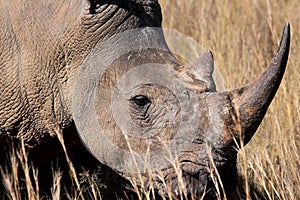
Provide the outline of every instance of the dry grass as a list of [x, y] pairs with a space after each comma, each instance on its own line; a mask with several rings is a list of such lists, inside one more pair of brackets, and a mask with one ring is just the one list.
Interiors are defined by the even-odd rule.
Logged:
[[[186, 0], [182, 1], [170, 0], [161, 0], [164, 21], [163, 26], [190, 35], [200, 43], [204, 48], [209, 49], [214, 53], [215, 63], [224, 81], [225, 88], [231, 89], [243, 85], [252, 81], [266, 68], [276, 49], [285, 22], [290, 21], [292, 29], [292, 38], [290, 56], [287, 70], [279, 90], [262, 124], [253, 139], [245, 148], [241, 148], [239, 155], [239, 170], [244, 180], [244, 186], [246, 190], [246, 199], [250, 199], [250, 193], [255, 196], [253, 185], [257, 188], [256, 192], [264, 194], [266, 199], [300, 199], [300, 161], [299, 157], [300, 135], [300, 108], [299, 104], [300, 84], [300, 43], [300, 11], [300, 1], [294, 0], [260, 1], [246, 0], [242, 1], [234, 0], [230, 1], [210, 0]], [[32, 168], [26, 159], [26, 153], [22, 145], [20, 152], [12, 152], [11, 161], [12, 170], [4, 169], [0, 171], [3, 178], [3, 182], [6, 187], [6, 193], [0, 188], [0, 199], [6, 198], [15, 200], [26, 199], [40, 199], [39, 185], [37, 179], [38, 172]], [[53, 171], [54, 177], [51, 191], [52, 195], [51, 199], [59, 199], [61, 194], [61, 173], [58, 169]], [[97, 185], [94, 177], [87, 174], [85, 178], [90, 184], [90, 196], [86, 199], [100, 199], [101, 190]], [[82, 199], [80, 180], [74, 174], [74, 169], [70, 163], [71, 174], [74, 178], [74, 194], [69, 194], [68, 199]], [[139, 192], [140, 198], [153, 199], [152, 192], [143, 187]], [[24, 172], [25, 182], [21, 183], [19, 177], [19, 170]]]
[[276, 96], [272, 103], [262, 124], [252, 140], [239, 155], [239, 164], [240, 172], [246, 179], [249, 184], [253, 184], [267, 195], [267, 199], [300, 199], [300, 162], [299, 158], [300, 136], [300, 108], [299, 104], [300, 84], [300, 52], [299, 47], [300, 31], [300, 2], [296, 0], [260, 1], [247, 0], [243, 1], [234, 0], [230, 1], [213, 0], [209, 1], [201, 0], [187, 0], [183, 1], [167, 0], [161, 0], [164, 19], [164, 27], [177, 30], [191, 36], [206, 48], [211, 50], [214, 54], [216, 66], [222, 75], [226, 89], [231, 89], [253, 81], [267, 66], [277, 48], [285, 21], [291, 22], [292, 36], [290, 58], [284, 79]]

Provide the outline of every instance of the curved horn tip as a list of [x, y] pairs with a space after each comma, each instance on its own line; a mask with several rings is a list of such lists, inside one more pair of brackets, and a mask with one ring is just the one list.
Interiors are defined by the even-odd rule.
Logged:
[[290, 35], [290, 23], [288, 22], [285, 23], [284, 31], [284, 35]]
[[239, 113], [240, 123], [242, 129], [242, 133], [244, 141], [244, 145], [248, 143], [254, 134], [261, 122], [271, 102], [275, 95], [283, 77], [284, 72], [287, 64], [289, 52], [290, 42], [290, 24], [286, 23], [284, 28], [283, 33], [279, 47], [277, 52], [272, 61], [270, 65], [260, 77], [250, 84], [246, 86], [236, 89], [231, 92], [236, 100], [237, 105], [239, 105], [236, 111]]
[[287, 49], [287, 50], [289, 49], [290, 41], [290, 23], [288, 22], [286, 22], [283, 32], [279, 47], [279, 52], [284, 50]]

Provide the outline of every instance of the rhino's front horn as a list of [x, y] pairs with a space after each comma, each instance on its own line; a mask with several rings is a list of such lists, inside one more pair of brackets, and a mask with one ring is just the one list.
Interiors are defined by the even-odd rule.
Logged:
[[[235, 124], [239, 126], [239, 132], [241, 135], [237, 137], [243, 141], [245, 145], [248, 143], [254, 134], [261, 122], [267, 110], [267, 109], [275, 95], [280, 84], [285, 70], [288, 58], [290, 42], [290, 27], [289, 23], [286, 23], [281, 40], [279, 48], [276, 54], [272, 60], [270, 65], [262, 75], [256, 80], [250, 84], [240, 88], [235, 89], [229, 92], [229, 96], [232, 98], [234, 114], [237, 115], [233, 118]], [[227, 135], [229, 130], [227, 128]]]

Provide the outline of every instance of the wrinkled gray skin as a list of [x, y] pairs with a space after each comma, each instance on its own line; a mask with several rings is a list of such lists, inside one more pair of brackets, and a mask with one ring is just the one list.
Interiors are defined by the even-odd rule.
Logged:
[[[0, 7], [0, 108], [0, 141], [10, 137], [23, 140], [28, 147], [43, 152], [43, 144], [55, 137], [55, 129], [58, 125], [63, 130], [75, 126], [71, 109], [74, 83], [79, 67], [95, 46], [115, 34], [130, 29], [144, 27], [160, 27], [162, 18], [160, 8], [157, 1], [144, 0], [120, 1], [90, 1], [86, 0], [50, 1], [24, 1], [20, 0], [8, 1], [0, 0]], [[133, 54], [130, 59], [121, 58], [112, 65], [102, 81], [100, 79], [99, 99], [114, 86], [109, 84], [117, 80], [112, 74], [123, 74], [122, 70], [146, 63], [159, 63], [174, 69], [178, 72], [173, 79], [186, 88], [186, 91], [192, 90], [199, 94], [199, 133], [197, 138], [185, 138], [189, 144], [187, 151], [179, 155], [178, 159], [183, 175], [184, 184], [188, 185], [188, 194], [198, 196], [205, 191], [214, 197], [209, 171], [211, 167], [211, 162], [207, 152], [207, 144], [210, 148], [212, 157], [224, 182], [225, 188], [230, 193], [230, 185], [234, 184], [236, 173], [236, 158], [235, 141], [247, 144], [258, 127], [268, 107], [276, 92], [282, 78], [288, 57], [289, 43], [289, 25], [286, 25], [281, 46], [270, 66], [261, 77], [249, 85], [230, 91], [216, 92], [212, 78], [213, 66], [213, 60], [210, 52], [203, 55], [194, 65], [182, 66], [168, 51], [158, 52], [151, 50]], [[157, 113], [158, 108], [163, 107], [157, 99], [167, 92], [158, 87], [153, 90], [145, 88], [141, 90], [144, 97], [151, 99], [151, 109], [146, 109], [151, 119], [139, 118], [139, 114], [145, 116], [145, 109], [137, 108], [132, 103], [132, 98], [128, 104], [131, 108], [130, 113], [135, 124], [147, 125], [150, 130], [158, 124], [165, 124], [155, 118], [163, 113]], [[162, 169], [164, 178], [174, 195], [178, 195], [178, 177], [170, 165], [167, 169]], [[95, 106], [98, 108], [97, 118], [101, 119], [111, 117], [111, 111], [107, 110], [108, 106], [103, 101]], [[106, 129], [111, 130], [111, 135], [119, 137], [114, 141], [125, 148], [123, 139], [114, 125], [104, 125]], [[162, 46], [165, 45], [163, 36], [159, 34], [149, 35], [152, 42], [160, 41]], [[168, 140], [169, 131], [175, 131], [166, 127], [161, 135], [163, 139]], [[146, 151], [142, 143], [136, 143], [135, 150]], [[43, 159], [53, 156], [47, 145], [47, 155], [43, 154]], [[65, 141], [72, 150], [74, 141], [70, 139]], [[208, 110], [214, 110], [216, 117], [212, 120]], [[156, 186], [159, 190], [162, 185], [161, 181], [157, 180]], [[133, 178], [126, 173], [120, 175], [129, 179]], [[168, 105], [176, 105], [173, 99], [169, 100]], [[117, 66], [127, 66], [120, 70]]]

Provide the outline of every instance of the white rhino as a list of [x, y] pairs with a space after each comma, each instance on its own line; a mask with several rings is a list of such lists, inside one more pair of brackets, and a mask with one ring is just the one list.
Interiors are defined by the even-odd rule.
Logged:
[[[169, 190], [175, 196], [180, 196], [179, 187], [182, 183], [186, 185], [188, 197], [199, 197], [205, 193], [207, 198], [215, 197], [214, 185], [210, 177], [213, 162], [221, 176], [226, 193], [230, 193], [236, 181], [236, 161], [237, 155], [236, 144], [247, 144], [259, 126], [281, 82], [288, 59], [290, 36], [289, 24], [286, 24], [278, 51], [264, 73], [256, 80], [248, 85], [228, 91], [217, 92], [212, 77], [214, 64], [212, 55], [209, 51], [203, 54], [194, 64], [183, 65], [172, 55], [165, 42], [161, 28], [162, 14], [157, 0], [136, 0], [120, 1], [98, 0], [30, 1], [14, 0], [8, 1], [0, 0], [0, 7], [0, 125], [0, 144], [5, 145], [9, 138], [18, 141], [23, 141], [30, 150], [32, 159], [38, 166], [58, 155], [56, 132], [56, 127], [60, 127], [65, 138], [65, 142], [70, 154], [80, 147], [86, 148], [100, 163], [131, 182], [136, 177], [142, 176], [146, 183], [149, 178], [146, 170], [139, 169], [134, 175], [126, 169], [132, 161], [130, 155], [150, 155], [151, 170], [154, 188], [163, 194]], [[181, 183], [171, 161], [165, 158], [166, 152], [160, 151], [168, 144], [183, 175]], [[132, 30], [139, 30], [134, 37], [121, 41], [113, 37]], [[123, 54], [117, 54], [125, 47], [133, 43], [142, 45], [144, 49], [134, 48]], [[163, 181], [155, 178], [155, 174], [159, 174]], [[146, 167], [138, 161], [138, 166]], [[84, 140], [82, 145], [78, 138]]]

